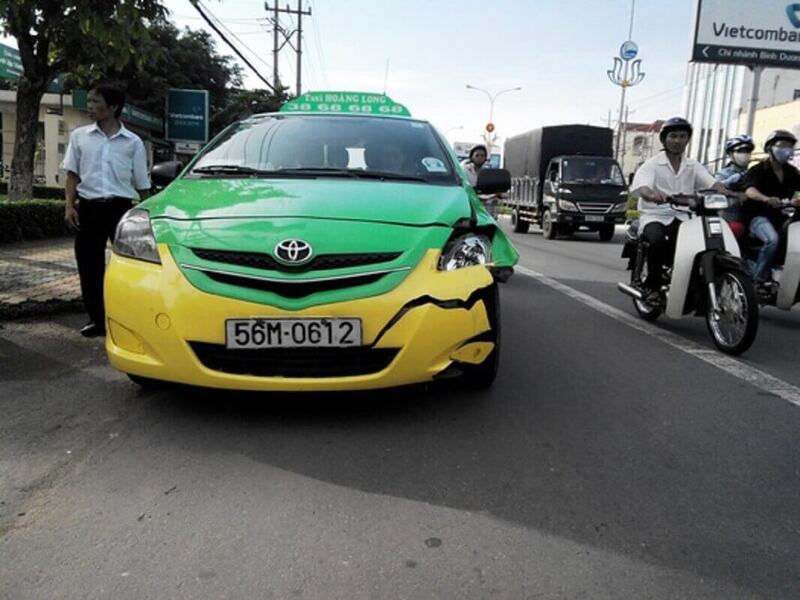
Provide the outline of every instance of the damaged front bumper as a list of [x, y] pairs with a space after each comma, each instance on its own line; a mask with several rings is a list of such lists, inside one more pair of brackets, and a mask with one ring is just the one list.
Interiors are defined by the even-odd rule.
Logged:
[[[436, 270], [439, 250], [429, 250], [420, 262], [394, 290], [377, 296], [316, 306], [296, 311], [209, 294], [193, 287], [182, 274], [166, 245], [160, 245], [161, 266], [113, 255], [106, 274], [105, 287], [107, 326], [106, 348], [112, 367], [137, 376], [207, 387], [249, 390], [297, 391], [350, 390], [390, 387], [429, 381], [455, 364], [476, 365], [488, 358], [495, 344], [486, 340], [492, 327], [488, 308], [496, 291], [489, 267], [477, 266], [446, 272]], [[225, 320], [237, 318], [361, 318], [363, 345], [356, 348], [334, 348], [314, 351], [281, 348], [261, 350], [228, 350], [225, 346]], [[270, 376], [259, 375], [259, 364], [270, 362]], [[281, 372], [283, 362], [292, 364], [286, 375]], [[298, 365], [308, 364], [307, 373], [298, 372]]]

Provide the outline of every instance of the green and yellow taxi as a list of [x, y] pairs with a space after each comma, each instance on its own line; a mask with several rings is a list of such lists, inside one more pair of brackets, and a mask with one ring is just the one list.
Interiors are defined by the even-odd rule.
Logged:
[[519, 256], [476, 195], [502, 193], [511, 185], [507, 171], [484, 169], [473, 188], [441, 135], [426, 121], [413, 119], [406, 108], [384, 95], [350, 92], [311, 92], [285, 104], [279, 112], [252, 116], [227, 127], [183, 169], [177, 162], [154, 166], [153, 180], [167, 187], [126, 213], [118, 227], [105, 280], [107, 323], [106, 351], [112, 365], [142, 385], [158, 380], [210, 387], [247, 390], [305, 391], [372, 389], [424, 382], [455, 376], [465, 378], [474, 386], [490, 386], [496, 375], [500, 346], [498, 283], [509, 276]]

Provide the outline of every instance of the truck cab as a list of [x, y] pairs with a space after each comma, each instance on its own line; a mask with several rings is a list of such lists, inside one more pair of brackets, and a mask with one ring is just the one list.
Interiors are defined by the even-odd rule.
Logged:
[[624, 223], [628, 191], [620, 168], [616, 161], [608, 157], [571, 155], [552, 158], [548, 165], [541, 197], [540, 224], [546, 238], [553, 239], [559, 234], [570, 235], [577, 231], [595, 231], [599, 233], [600, 239], [606, 241], [613, 238], [615, 225]]
[[582, 125], [558, 125], [539, 128], [508, 138], [505, 143], [504, 164], [512, 178], [512, 188], [503, 204], [511, 209], [512, 228], [518, 233], [526, 233], [532, 223], [539, 224], [546, 239], [581, 231], [598, 231], [601, 240], [607, 241], [613, 238], [615, 225], [624, 223], [628, 191], [621, 169], [613, 157], [613, 132], [607, 128]]

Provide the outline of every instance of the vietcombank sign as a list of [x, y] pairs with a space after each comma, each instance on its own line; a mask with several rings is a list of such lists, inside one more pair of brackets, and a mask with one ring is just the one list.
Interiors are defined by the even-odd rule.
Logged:
[[166, 139], [170, 141], [196, 143], [205, 144], [208, 140], [209, 118], [209, 94], [208, 90], [186, 89], [169, 89], [167, 99]]
[[698, 62], [725, 63], [800, 68], [800, 3], [791, 3], [784, 0], [698, 0], [694, 43], [691, 59]]

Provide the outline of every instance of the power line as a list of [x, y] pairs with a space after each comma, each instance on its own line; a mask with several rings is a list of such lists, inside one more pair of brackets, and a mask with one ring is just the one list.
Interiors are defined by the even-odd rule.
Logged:
[[267, 64], [258, 54], [250, 48], [232, 31], [217, 17], [205, 6], [205, 10], [209, 16], [213, 18], [218, 24], [221, 27], [227, 32], [235, 39], [248, 51], [259, 61], [263, 64], [268, 68], [271, 68], [271, 65]]
[[269, 81], [260, 74], [260, 73], [239, 50], [219, 29], [205, 13], [199, 2], [192, 2], [198, 12], [205, 21], [217, 34], [236, 54], [253, 72], [258, 78], [262, 80], [273, 93], [277, 93], [275, 89]]

